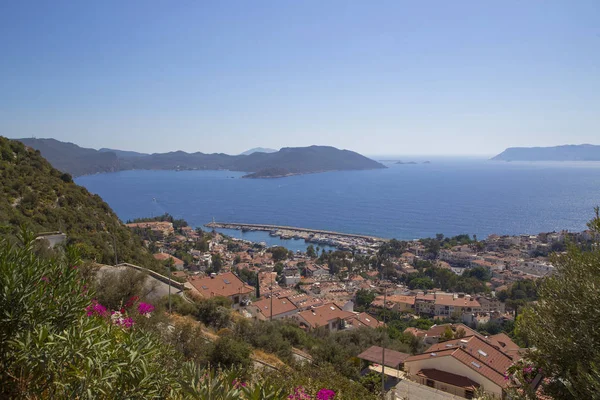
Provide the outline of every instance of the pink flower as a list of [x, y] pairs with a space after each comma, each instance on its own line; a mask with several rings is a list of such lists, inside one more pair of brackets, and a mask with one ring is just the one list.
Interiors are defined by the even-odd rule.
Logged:
[[107, 311], [107, 309], [102, 305], [97, 302], [97, 300], [93, 300], [91, 304], [87, 307], [86, 308], [87, 316], [97, 316], [102, 317], [106, 315]]
[[145, 315], [151, 313], [155, 309], [153, 305], [146, 303], [141, 302], [138, 306], [138, 311], [141, 315]]
[[43, 281], [47, 283], [49, 283], [50, 279], [48, 277], [44, 276], [40, 279]]
[[132, 328], [135, 323], [131, 317], [124, 318], [121, 324], [123, 326], [126, 328]]

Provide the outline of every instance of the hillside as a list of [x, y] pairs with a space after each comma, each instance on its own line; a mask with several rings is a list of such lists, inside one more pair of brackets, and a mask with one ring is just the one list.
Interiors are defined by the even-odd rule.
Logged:
[[136, 236], [120, 222], [117, 216], [99, 196], [89, 193], [86, 189], [75, 184], [69, 174], [61, 172], [54, 168], [36, 151], [27, 148], [20, 142], [0, 137], [0, 228], [3, 235], [16, 233], [21, 225], [26, 225], [35, 232], [62, 231], [66, 233], [71, 243], [76, 243], [85, 258], [108, 264], [114, 263], [113, 234], [117, 245], [119, 261], [126, 261], [152, 268], [161, 268], [143, 246], [140, 238]]
[[82, 148], [71, 143], [65, 143], [50, 139], [18, 139], [25, 144], [39, 151], [54, 166], [58, 169], [76, 176], [94, 173], [136, 169], [151, 170], [231, 170], [251, 173], [250, 178], [273, 177], [272, 173], [265, 175], [260, 171], [284, 171], [278, 176], [283, 176], [339, 170], [359, 170], [387, 168], [381, 164], [352, 151], [342, 150], [327, 146], [316, 146], [292, 148], [285, 148], [271, 153], [261, 152], [254, 152], [248, 155], [229, 155], [221, 153], [207, 154], [199, 152], [191, 153], [180, 151], [147, 155], [131, 152], [112, 151], [108, 149], [96, 150]]
[[567, 145], [551, 147], [530, 147], [532, 148], [520, 147], [508, 148], [503, 152], [492, 158], [492, 160], [505, 161], [600, 161], [600, 146], [587, 144], [580, 145]]

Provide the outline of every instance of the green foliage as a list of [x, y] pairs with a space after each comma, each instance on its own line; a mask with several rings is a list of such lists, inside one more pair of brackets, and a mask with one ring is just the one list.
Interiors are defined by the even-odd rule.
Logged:
[[463, 292], [472, 294], [489, 292], [489, 288], [484, 283], [491, 278], [491, 272], [485, 268], [478, 267], [466, 270], [461, 277], [448, 269], [433, 266], [427, 268], [420, 272], [404, 275], [400, 280], [412, 289], [430, 289], [436, 287], [440, 288], [445, 291], [458, 292]]
[[224, 261], [222, 257], [219, 253], [215, 253], [217, 254], [212, 254], [211, 259], [212, 263], [210, 268], [206, 270], [209, 273], [218, 273], [222, 268], [224, 264]]
[[372, 303], [376, 296], [376, 294], [374, 291], [363, 289], [359, 289], [356, 293], [355, 298], [357, 308], [358, 307], [363, 309], [367, 307]]
[[214, 297], [209, 299], [204, 299], [196, 301], [196, 308], [195, 316], [203, 323], [216, 329], [222, 329], [230, 326], [232, 319], [231, 301], [229, 299], [222, 297]]
[[221, 370], [206, 370], [196, 366], [188, 366], [189, 370], [183, 372], [193, 377], [189, 384], [184, 386], [184, 390], [191, 398], [199, 400], [280, 400], [287, 399], [287, 394], [282, 388], [275, 384], [273, 379], [268, 378], [256, 380], [245, 381], [239, 378], [244, 373], [241, 369]]
[[278, 247], [273, 247], [268, 250], [271, 254], [272, 252], [273, 259], [275, 262], [282, 261], [288, 258], [289, 252], [286, 248], [281, 246], [276, 246]]
[[336, 394], [334, 399], [355, 400], [374, 400], [378, 397], [360, 384], [357, 379], [356, 381], [348, 379], [341, 375], [335, 366], [324, 364], [305, 364], [307, 365], [297, 366], [293, 369], [284, 369], [280, 371], [272, 372], [266, 371], [263, 373], [264, 379], [270, 379], [282, 385], [287, 393], [293, 393], [294, 389], [300, 387], [309, 395], [314, 396], [323, 388], [327, 388], [332, 389]]
[[[591, 251], [584, 251], [572, 245], [565, 255], [557, 255], [552, 259], [557, 273], [544, 279], [538, 287], [538, 302], [526, 308], [517, 321], [517, 331], [534, 348], [527, 356], [536, 366], [541, 367], [550, 382], [545, 389], [547, 393], [561, 399], [595, 399], [600, 397], [600, 375], [597, 370], [600, 365], [600, 332], [597, 325], [600, 320], [600, 290], [600, 248], [597, 247]], [[600, 216], [596, 208], [596, 215], [589, 225], [596, 234], [600, 233]]]
[[55, 169], [37, 152], [27, 148], [22, 143], [0, 137], [0, 226], [8, 227], [9, 233], [16, 235], [21, 225], [25, 225], [36, 232], [63, 231], [68, 235], [68, 243], [81, 245], [82, 256], [106, 264], [115, 263], [115, 242], [119, 261], [129, 262], [152, 269], [161, 270], [161, 266], [143, 246], [141, 239], [122, 224], [112, 210], [99, 196], [91, 194], [84, 188], [72, 183], [65, 174]]
[[471, 277], [475, 278], [480, 281], [488, 281], [491, 279], [492, 275], [491, 271], [487, 268], [486, 267], [478, 266], [479, 267], [470, 268], [463, 272], [463, 278], [467, 278]]
[[397, 258], [401, 256], [406, 250], [408, 246], [406, 242], [402, 241], [399, 241], [395, 239], [390, 239], [392, 240], [386, 242], [381, 245], [378, 251], [378, 256], [385, 258]]
[[217, 365], [223, 367], [228, 367], [235, 366], [245, 368], [249, 367], [250, 361], [251, 348], [244, 342], [229, 336], [221, 336], [214, 344], [209, 356], [209, 360], [212, 365]]
[[378, 394], [381, 388], [381, 383], [382, 379], [380, 373], [374, 371], [370, 371], [370, 372], [360, 378], [360, 382], [370, 393]]
[[126, 330], [108, 323], [104, 319], [85, 316], [85, 308], [90, 304], [91, 296], [88, 290], [89, 283], [82, 278], [74, 252], [69, 249], [63, 259], [44, 260], [36, 257], [31, 250], [31, 234], [23, 234], [23, 247], [14, 247], [4, 243], [0, 245], [0, 307], [3, 311], [0, 317], [0, 397], [39, 398], [113, 398], [117, 399], [166, 397], [177, 385], [175, 368], [170, 368], [177, 359], [177, 355], [166, 348], [160, 347], [159, 341], [150, 334], [136, 329]]
[[147, 287], [147, 275], [131, 268], [125, 268], [116, 270], [103, 270], [98, 273], [98, 277], [94, 283], [94, 288], [97, 295], [97, 299], [99, 303], [111, 309], [119, 309], [132, 297], [144, 298], [152, 288]]
[[317, 253], [315, 250], [314, 246], [311, 244], [310, 243], [307, 247], [306, 253], [308, 257], [312, 258], [316, 258], [317, 257]]

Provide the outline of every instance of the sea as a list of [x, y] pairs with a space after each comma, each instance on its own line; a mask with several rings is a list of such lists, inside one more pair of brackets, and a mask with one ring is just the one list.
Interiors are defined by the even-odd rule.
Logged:
[[[419, 159], [416, 164], [396, 164], [397, 160], [412, 161], [406, 158], [385, 157], [386, 170], [342, 171], [303, 175], [274, 179], [241, 179], [244, 173], [229, 171], [149, 171], [135, 170], [78, 177], [76, 182], [102, 197], [123, 221], [167, 213], [186, 220], [196, 228], [212, 221], [282, 225], [409, 240], [435, 236], [438, 232], [448, 236], [467, 233], [481, 239], [491, 234], [534, 234], [559, 230], [582, 231], [593, 216], [595, 206], [600, 205], [600, 162], [507, 162], [473, 158], [441, 158]], [[269, 236], [268, 232], [243, 232], [236, 230], [222, 230], [226, 234], [256, 242], [265, 242], [269, 245], [283, 245], [293, 250], [304, 250], [307, 244], [302, 240], [283, 240]]]

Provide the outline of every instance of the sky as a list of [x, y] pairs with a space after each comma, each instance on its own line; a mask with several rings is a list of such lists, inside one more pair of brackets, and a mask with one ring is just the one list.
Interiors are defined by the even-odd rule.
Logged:
[[349, 1], [278, 0], [274, 1], [52, 1], [0, 1], [0, 135], [11, 137], [50, 137], [92, 148], [105, 147], [146, 152], [189, 151], [237, 153], [256, 146], [278, 148], [287, 146], [330, 145], [369, 154], [458, 155], [492, 155], [512, 146], [544, 146], [587, 143], [600, 144], [600, 0], [587, 1]]

